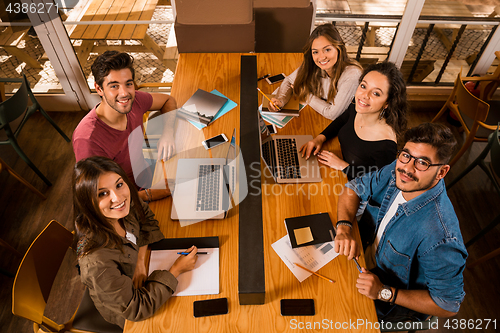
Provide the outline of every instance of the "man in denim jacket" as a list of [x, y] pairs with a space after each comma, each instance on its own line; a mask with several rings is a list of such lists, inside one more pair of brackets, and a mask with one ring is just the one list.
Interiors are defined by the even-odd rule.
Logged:
[[426, 123], [410, 129], [405, 134], [405, 146], [398, 154], [396, 161], [380, 170], [355, 179], [348, 183], [344, 192], [339, 198], [337, 230], [335, 241], [335, 250], [351, 259], [360, 255], [359, 246], [351, 235], [351, 225], [361, 200], [369, 202], [359, 224], [368, 270], [362, 269], [356, 285], [360, 293], [375, 300], [379, 320], [389, 321], [422, 320], [431, 315], [447, 318], [456, 314], [464, 297], [463, 276], [467, 254], [460, 231], [459, 222], [445, 190], [444, 178], [451, 166], [447, 165], [456, 142], [450, 130], [442, 125]]

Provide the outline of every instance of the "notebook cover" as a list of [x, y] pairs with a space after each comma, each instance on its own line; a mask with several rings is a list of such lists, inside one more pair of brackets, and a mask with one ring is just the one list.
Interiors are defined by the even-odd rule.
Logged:
[[219, 239], [216, 235], [212, 237], [204, 237], [182, 238], [166, 238], [157, 242], [150, 244], [151, 250], [159, 250], [180, 249], [189, 248], [193, 245], [199, 248], [214, 248], [219, 247]]
[[227, 98], [217, 95], [211, 93], [201, 89], [198, 89], [178, 111], [179, 115], [184, 117], [184, 118], [202, 123], [207, 124], [213, 119], [228, 100]]
[[[318, 213], [320, 214], [315, 214], [285, 219], [285, 223], [292, 248], [317, 244], [333, 241], [332, 234], [335, 238], [335, 231], [331, 220], [328, 213]], [[312, 241], [298, 245], [295, 236], [294, 230], [304, 228], [309, 226], [313, 237]]]
[[[268, 107], [269, 101], [268, 99], [263, 96], [262, 97], [262, 112], [265, 114], [284, 116], [299, 116], [299, 112], [300, 106], [298, 98], [297, 100], [293, 95], [292, 97], [287, 104], [285, 104], [283, 108], [279, 111], [270, 111]], [[272, 97], [273, 99], [273, 95], [267, 94], [265, 95], [271, 99]]]

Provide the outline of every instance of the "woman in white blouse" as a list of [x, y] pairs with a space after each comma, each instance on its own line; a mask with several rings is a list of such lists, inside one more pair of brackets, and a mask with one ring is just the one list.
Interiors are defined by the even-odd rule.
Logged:
[[[285, 78], [272, 101], [280, 108], [287, 103], [293, 94], [297, 96], [300, 101], [308, 104], [316, 111], [328, 119], [334, 120], [345, 111], [352, 100], [357, 87], [362, 70], [360, 64], [348, 57], [346, 47], [336, 28], [331, 24], [326, 24], [317, 27], [310, 36], [304, 48], [304, 58], [301, 66]], [[275, 109], [270, 105], [271, 110]]]

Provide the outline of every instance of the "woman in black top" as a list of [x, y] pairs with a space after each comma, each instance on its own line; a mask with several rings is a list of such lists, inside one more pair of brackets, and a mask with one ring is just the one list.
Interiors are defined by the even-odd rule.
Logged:
[[[360, 79], [360, 83], [356, 91], [354, 100], [347, 110], [335, 120], [318, 136], [301, 147], [302, 156], [309, 158], [311, 153], [317, 156], [320, 163], [342, 171], [346, 174], [349, 180], [368, 172], [376, 170], [390, 163], [395, 159], [397, 152], [397, 139], [406, 130], [408, 109], [406, 95], [406, 86], [401, 73], [393, 63], [386, 62], [368, 66], [364, 71]], [[339, 137], [343, 159], [331, 152], [321, 150], [323, 143], [335, 136]]]

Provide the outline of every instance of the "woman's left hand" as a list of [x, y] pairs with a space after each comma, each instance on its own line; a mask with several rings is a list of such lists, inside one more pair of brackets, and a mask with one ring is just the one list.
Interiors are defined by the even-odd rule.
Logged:
[[147, 278], [147, 274], [145, 262], [144, 261], [142, 262], [138, 262], [135, 269], [132, 281], [133, 281], [134, 287], [138, 289], [142, 287], [144, 284]]
[[337, 170], [342, 170], [349, 165], [348, 163], [341, 159], [335, 154], [331, 152], [323, 150], [317, 155], [318, 160], [320, 163], [328, 166]]

